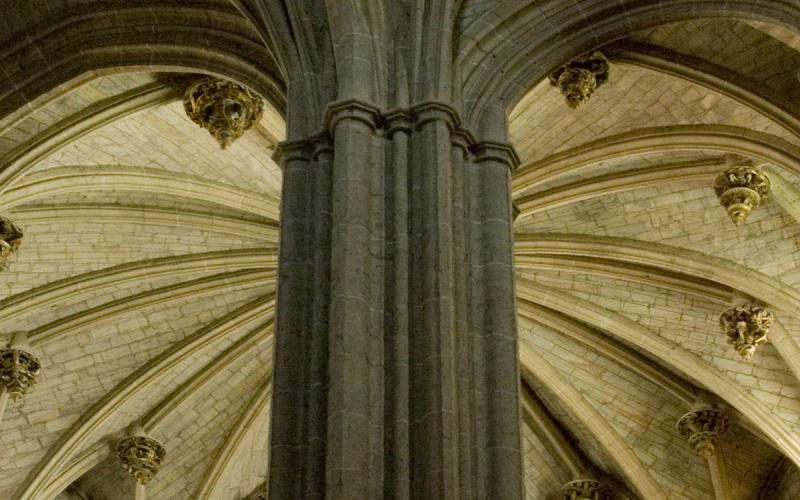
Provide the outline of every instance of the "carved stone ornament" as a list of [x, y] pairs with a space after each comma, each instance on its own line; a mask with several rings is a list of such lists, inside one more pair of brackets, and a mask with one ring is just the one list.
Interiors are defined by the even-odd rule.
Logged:
[[559, 88], [566, 99], [568, 105], [573, 109], [577, 108], [587, 101], [597, 89], [608, 81], [609, 71], [609, 64], [607, 58], [598, 50], [574, 59], [550, 74], [549, 78], [551, 85]]
[[5, 270], [7, 266], [8, 259], [10, 258], [11, 254], [17, 251], [21, 242], [23, 237], [23, 233], [21, 229], [9, 220], [4, 218], [0, 217], [0, 271]]
[[717, 176], [714, 183], [714, 190], [721, 204], [726, 210], [733, 222], [738, 226], [746, 219], [753, 210], [762, 204], [771, 188], [770, 180], [765, 173], [756, 168], [748, 166], [738, 166], [728, 169]]
[[563, 500], [604, 500], [606, 497], [603, 490], [602, 484], [598, 481], [591, 479], [579, 479], [565, 483], [561, 490]]
[[719, 441], [719, 436], [726, 432], [728, 425], [728, 419], [721, 411], [714, 409], [704, 409], [687, 413], [680, 418], [677, 425], [677, 430], [688, 442], [697, 453], [705, 458], [709, 458], [713, 453]]
[[12, 400], [16, 401], [23, 397], [31, 387], [37, 383], [41, 370], [41, 366], [39, 360], [31, 354], [23, 350], [12, 348], [0, 349], [0, 381], [6, 388]]
[[137, 435], [124, 438], [117, 442], [115, 449], [116, 455], [131, 476], [138, 482], [143, 485], [150, 481], [157, 473], [160, 466], [165, 458], [166, 452], [163, 446], [156, 440], [146, 436]]
[[728, 338], [728, 342], [735, 347], [740, 356], [747, 360], [751, 358], [755, 352], [757, 346], [766, 343], [768, 333], [774, 318], [772, 313], [763, 307], [755, 305], [741, 305], [723, 312], [720, 317], [720, 326], [722, 331]]
[[259, 121], [263, 113], [264, 107], [264, 101], [248, 88], [232, 82], [214, 77], [204, 77], [191, 84], [187, 89], [183, 100], [184, 108], [190, 119], [202, 127], [207, 129], [217, 140], [223, 149], [240, 137], [255, 123]]

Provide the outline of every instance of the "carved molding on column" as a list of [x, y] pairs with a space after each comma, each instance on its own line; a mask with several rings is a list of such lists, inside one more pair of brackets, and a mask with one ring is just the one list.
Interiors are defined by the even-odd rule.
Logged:
[[740, 356], [747, 360], [751, 359], [758, 346], [767, 342], [767, 335], [774, 319], [773, 314], [765, 308], [757, 305], [740, 305], [723, 312], [719, 318], [721, 330], [728, 338], [728, 342], [734, 346]]
[[322, 153], [330, 153], [333, 149], [331, 138], [327, 131], [305, 139], [288, 141], [283, 141], [277, 144], [272, 156], [278, 165], [282, 165], [282, 163], [298, 159], [308, 161], [315, 159]]
[[432, 121], [441, 121], [445, 123], [452, 132], [460, 132], [469, 136], [469, 142], [475, 142], [469, 133], [462, 126], [458, 111], [452, 107], [444, 103], [436, 101], [429, 101], [420, 103], [412, 107], [410, 111], [415, 121], [415, 128], [419, 128], [424, 125]]
[[711, 457], [719, 441], [719, 437], [726, 432], [728, 425], [728, 419], [721, 411], [709, 408], [689, 412], [684, 415], [678, 420], [677, 427], [678, 432], [683, 436], [697, 453], [706, 458]]
[[36, 384], [41, 371], [41, 365], [38, 359], [27, 351], [15, 348], [0, 349], [0, 381], [6, 388], [12, 400], [16, 401], [22, 398], [32, 386]]
[[735, 225], [740, 225], [749, 215], [755, 209], [761, 205], [769, 193], [771, 186], [768, 176], [762, 171], [754, 167], [743, 165], [738, 165], [724, 171], [717, 176], [714, 182], [714, 190], [721, 204], [726, 210]]
[[138, 482], [143, 485], [147, 484], [157, 473], [166, 455], [166, 450], [157, 440], [143, 435], [136, 435], [126, 437], [117, 442], [115, 446], [115, 452], [118, 459], [132, 477]]
[[486, 141], [472, 144], [471, 151], [476, 155], [476, 162], [491, 161], [497, 161], [506, 164], [512, 172], [519, 166], [520, 160], [513, 147], [509, 144], [491, 141]]
[[230, 81], [214, 77], [204, 77], [191, 84], [187, 89], [183, 100], [184, 108], [190, 119], [210, 132], [224, 149], [260, 120], [264, 109], [264, 103], [262, 99], [248, 88]]
[[337, 124], [344, 120], [354, 120], [362, 122], [374, 130], [378, 129], [383, 121], [383, 116], [378, 108], [370, 103], [354, 99], [333, 102], [327, 108], [325, 120], [325, 128], [329, 133], [335, 128]]
[[399, 131], [411, 132], [433, 121], [443, 121], [451, 132], [453, 145], [473, 154], [477, 162], [488, 161], [498, 161], [507, 165], [512, 172], [519, 166], [520, 160], [511, 144], [493, 141], [477, 141], [471, 132], [463, 127], [457, 110], [451, 106], [437, 101], [424, 102], [408, 108], [394, 109], [384, 112], [370, 103], [354, 99], [332, 103], [328, 108], [325, 121], [325, 130], [305, 139], [286, 141], [278, 144], [272, 158], [277, 162], [286, 161], [299, 155], [303, 158], [311, 159], [317, 150], [330, 151], [332, 131], [337, 124], [345, 120], [355, 120], [365, 124], [373, 130], [390, 136]]
[[563, 500], [605, 500], [607, 496], [604, 491], [602, 483], [593, 479], [577, 479], [568, 482], [562, 487], [561, 491]]
[[23, 238], [23, 230], [6, 218], [0, 217], [0, 271], [5, 270], [10, 256], [18, 250]]
[[609, 64], [607, 59], [600, 51], [594, 51], [573, 59], [550, 74], [549, 78], [551, 85], [559, 88], [566, 99], [567, 104], [572, 108], [576, 109], [589, 100], [596, 90], [608, 81], [609, 71]]
[[385, 113], [382, 118], [382, 123], [387, 135], [390, 136], [396, 132], [403, 131], [409, 133], [414, 129], [414, 117], [410, 109], [394, 109]]

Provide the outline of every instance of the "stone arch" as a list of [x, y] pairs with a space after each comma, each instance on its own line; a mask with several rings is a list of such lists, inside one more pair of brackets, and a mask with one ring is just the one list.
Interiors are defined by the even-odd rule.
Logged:
[[[91, 454], [90, 463], [78, 468], [70, 466], [70, 461], [95, 435], [98, 428], [127, 402], [132, 401], [151, 385], [157, 382], [167, 372], [166, 368], [199, 353], [207, 353], [219, 342], [224, 341], [226, 333], [236, 328], [250, 328], [261, 320], [264, 314], [271, 314], [274, 308], [274, 293], [256, 299], [190, 335], [181, 342], [174, 345], [133, 373], [88, 410], [48, 451], [18, 490], [19, 499], [38, 498], [53, 483], [65, 485], [78, 478], [80, 473], [90, 469], [104, 458], [105, 454]], [[271, 334], [272, 317], [261, 326], [255, 328], [266, 334]], [[153, 410], [149, 416], [159, 418], [163, 404]], [[243, 342], [248, 345], [252, 340], [245, 337]], [[50, 490], [55, 494], [59, 492]]]
[[34, 23], [18, 41], [10, 44], [0, 56], [0, 68], [8, 81], [14, 81], [16, 85], [0, 91], [0, 124], [6, 125], [28, 110], [40, 106], [42, 102], [88, 78], [99, 74], [137, 70], [207, 73], [235, 80], [256, 90], [282, 112], [285, 106], [285, 87], [271, 51], [253, 30], [251, 22], [243, 18], [236, 9], [209, 9], [183, 4], [161, 3], [152, 5], [148, 3], [121, 9], [96, 7], [67, 10], [62, 13], [62, 20], [54, 25], [47, 19], [41, 19], [41, 25]]
[[578, 1], [564, 2], [553, 0], [533, 3], [520, 0], [504, 0], [486, 11], [463, 32], [462, 39], [467, 41], [459, 50], [458, 62], [464, 69], [463, 92], [467, 122], [471, 124], [481, 123], [484, 114], [499, 102], [508, 110], [512, 108], [533, 83], [541, 80], [551, 70], [572, 56], [618, 39], [627, 33], [661, 24], [695, 18], [708, 17], [748, 18], [781, 24], [800, 31], [800, 8], [778, 0], [767, 0], [756, 3], [739, 0], [688, 1], [684, 0], [649, 0], [638, 2], [636, 6], [619, 3], [596, 2], [590, 5]]
[[512, 189], [517, 192], [534, 178], [537, 183], [543, 182], [598, 161], [621, 157], [643, 152], [664, 151], [683, 149], [699, 149], [743, 154], [771, 163], [800, 176], [800, 148], [771, 134], [761, 133], [737, 127], [722, 125], [681, 125], [676, 126], [647, 128], [635, 130], [599, 139], [520, 167], [514, 177]]

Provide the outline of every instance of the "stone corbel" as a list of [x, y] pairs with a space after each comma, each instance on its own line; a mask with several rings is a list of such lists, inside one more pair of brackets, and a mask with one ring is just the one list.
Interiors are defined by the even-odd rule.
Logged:
[[264, 107], [263, 99], [248, 88], [231, 81], [211, 76], [207, 76], [198, 79], [187, 88], [184, 96], [183, 103], [186, 114], [194, 122], [209, 131], [224, 149], [241, 136], [262, 118]]
[[0, 271], [5, 270], [9, 259], [18, 249], [23, 239], [23, 230], [7, 218], [0, 217]]
[[715, 494], [716, 500], [727, 500], [729, 498], [725, 465], [720, 451], [721, 435], [725, 433], [729, 426], [729, 419], [723, 412], [714, 408], [704, 407], [684, 414], [677, 422], [677, 430], [688, 442], [695, 452], [707, 460]]
[[14, 402], [22, 399], [32, 386], [36, 384], [41, 371], [41, 366], [39, 360], [29, 352], [30, 348], [25, 331], [14, 334], [8, 347], [0, 350], [0, 422], [1, 424], [10, 397]]
[[727, 156], [726, 161], [728, 167], [715, 178], [714, 185], [715, 194], [726, 211], [734, 224], [738, 226], [745, 221], [751, 212], [763, 204], [771, 189], [771, 182], [766, 173], [760, 169], [751, 165], [750, 161], [737, 161], [735, 157]]
[[135, 500], [145, 500], [145, 486], [158, 472], [166, 456], [166, 450], [160, 442], [146, 435], [142, 427], [138, 424], [134, 424], [130, 427], [128, 436], [117, 441], [114, 447], [115, 454], [120, 463], [135, 480]]
[[774, 320], [773, 313], [766, 308], [757, 304], [750, 303], [736, 306], [723, 312], [719, 319], [721, 331], [728, 339], [728, 343], [734, 346], [740, 356], [746, 360], [751, 359], [758, 346], [767, 343], [767, 336]]
[[592, 479], [578, 479], [567, 482], [561, 489], [562, 496], [562, 500], [607, 500], [607, 495], [603, 488], [602, 482]]

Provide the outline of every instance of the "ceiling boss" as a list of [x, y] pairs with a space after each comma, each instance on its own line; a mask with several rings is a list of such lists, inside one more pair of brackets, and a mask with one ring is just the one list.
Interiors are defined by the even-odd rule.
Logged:
[[241, 136], [256, 123], [260, 120], [264, 109], [263, 100], [248, 88], [233, 82], [214, 77], [205, 77], [196, 81], [187, 88], [183, 102], [185, 111], [191, 120], [207, 130], [216, 138], [223, 150]]
[[566, 99], [568, 106], [575, 109], [587, 102], [598, 88], [608, 81], [609, 73], [609, 64], [607, 58], [598, 50], [573, 59], [550, 74], [549, 78], [551, 85], [559, 88]]

